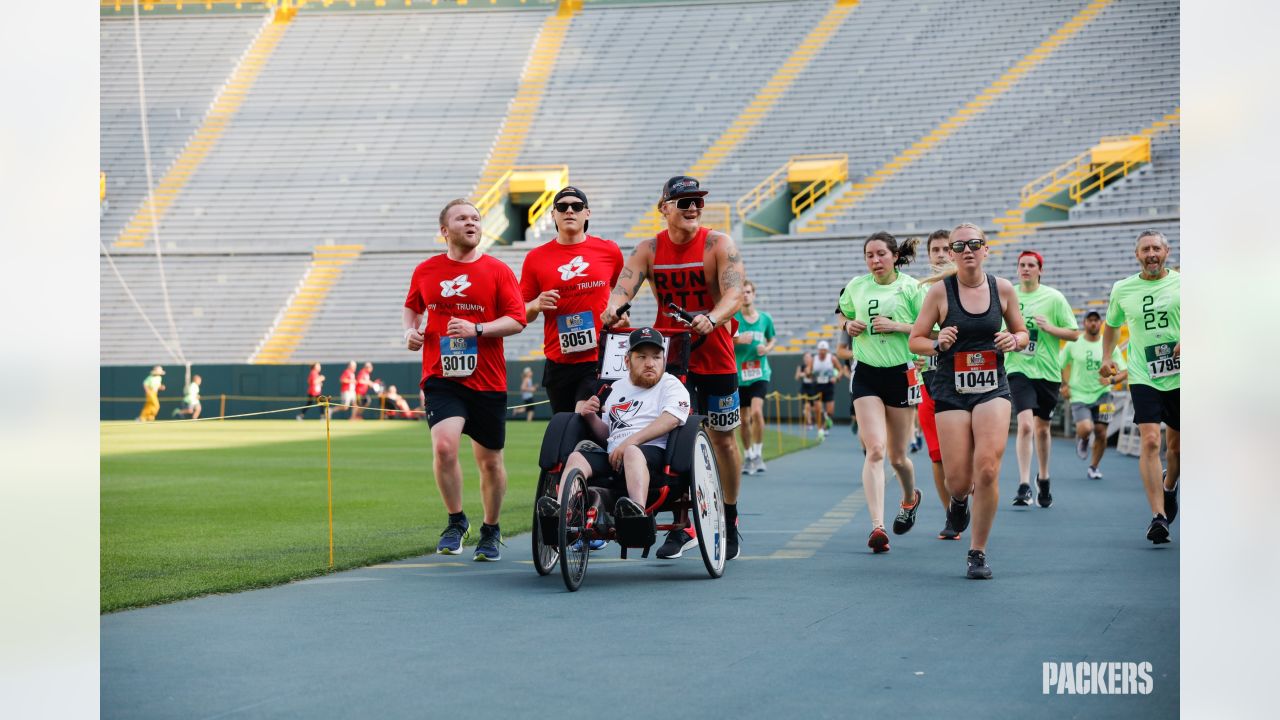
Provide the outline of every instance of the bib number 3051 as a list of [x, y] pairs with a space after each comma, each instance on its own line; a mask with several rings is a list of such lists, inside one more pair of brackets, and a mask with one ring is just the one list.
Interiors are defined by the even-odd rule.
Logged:
[[1145, 357], [1148, 374], [1152, 379], [1172, 376], [1180, 374], [1180, 356], [1173, 354], [1176, 341], [1145, 347]]
[[957, 353], [955, 357], [955, 387], [959, 394], [982, 394], [998, 389], [998, 370], [995, 351], [991, 350]]
[[440, 357], [442, 372], [445, 377], [468, 377], [476, 370], [478, 362], [478, 349], [476, 338], [463, 338], [443, 337], [440, 341]]
[[596, 348], [598, 344], [594, 319], [590, 312], [581, 312], [557, 317], [557, 327], [559, 343], [561, 352], [568, 353], [578, 352]]

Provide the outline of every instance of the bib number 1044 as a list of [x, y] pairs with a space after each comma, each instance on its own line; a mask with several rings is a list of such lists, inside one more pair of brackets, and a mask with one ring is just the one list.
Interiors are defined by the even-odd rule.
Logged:
[[998, 369], [994, 350], [956, 353], [955, 361], [955, 383], [956, 391], [961, 394], [979, 394], [993, 391], [998, 388]]

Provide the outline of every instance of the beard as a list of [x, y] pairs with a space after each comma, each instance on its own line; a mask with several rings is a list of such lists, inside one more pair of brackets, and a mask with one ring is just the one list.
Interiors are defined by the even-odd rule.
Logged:
[[643, 389], [647, 389], [656, 385], [661, 378], [661, 373], [651, 379], [646, 377], [638, 370], [631, 369], [629, 378], [631, 383], [638, 388]]

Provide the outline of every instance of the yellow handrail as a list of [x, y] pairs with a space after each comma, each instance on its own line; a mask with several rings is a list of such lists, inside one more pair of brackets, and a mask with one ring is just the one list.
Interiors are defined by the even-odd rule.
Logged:
[[[787, 176], [791, 168], [795, 163], [807, 161], [836, 160], [839, 164], [833, 176], [815, 181], [801, 190], [793, 200], [792, 207], [794, 213], [798, 215], [797, 204], [805, 208], [812, 206], [821, 195], [818, 187], [826, 183], [821, 189], [823, 193], [835, 185], [848, 180], [848, 155], [841, 153], [794, 155], [785, 164], [776, 170], [737, 200], [735, 206], [740, 220], [745, 222], [748, 215], [756, 211], [762, 204], [775, 197], [787, 184]], [[805, 203], [803, 197], [811, 198]]]
[[502, 189], [512, 173], [512, 170], [507, 170], [475, 201], [476, 209], [480, 212], [481, 216], [485, 215], [498, 201], [501, 196]]
[[1094, 169], [1082, 179], [1071, 186], [1069, 190], [1069, 196], [1074, 202], [1079, 203], [1085, 195], [1103, 187], [1109, 181], [1119, 176], [1126, 176], [1131, 169], [1140, 163], [1145, 162], [1149, 159], [1149, 147], [1150, 139], [1143, 136], [1138, 135], [1127, 138], [1104, 138], [1103, 142], [1121, 140], [1145, 140], [1145, 143], [1135, 146], [1115, 162], [1100, 165]]
[[535, 167], [556, 168], [560, 169], [559, 181], [557, 187], [544, 191], [534, 203], [530, 206], [527, 217], [530, 227], [550, 208], [556, 193], [561, 188], [569, 185], [569, 169], [567, 165], [558, 166], [537, 166], [521, 167], [515, 169], [531, 169]]
[[789, 160], [737, 200], [735, 204], [740, 220], [745, 221], [748, 215], [753, 212], [769, 199], [776, 196], [780, 190], [786, 183], [786, 174], [793, 161]]
[[834, 173], [824, 178], [820, 178], [804, 188], [792, 199], [792, 214], [797, 217], [805, 210], [815, 205], [818, 200], [840, 184], [848, 181], [848, 155], [842, 154], [837, 156], [802, 156], [792, 159], [835, 159], [840, 160]]
[[1091, 151], [1085, 151], [1049, 171], [1028, 183], [1021, 189], [1021, 205], [1026, 206], [1033, 203], [1035, 198], [1050, 188], [1053, 188], [1072, 174], [1080, 171], [1081, 167], [1088, 165], [1088, 160]]

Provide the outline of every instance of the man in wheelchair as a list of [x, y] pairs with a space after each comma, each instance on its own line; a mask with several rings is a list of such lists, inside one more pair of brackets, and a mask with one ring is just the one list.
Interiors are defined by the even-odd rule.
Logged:
[[[629, 376], [615, 380], [602, 401], [599, 394], [578, 403], [576, 409], [594, 442], [583, 442], [567, 459], [561, 481], [574, 469], [581, 470], [591, 487], [611, 488], [620, 496], [613, 509], [614, 518], [644, 517], [652, 477], [666, 481], [663, 469], [668, 434], [686, 422], [690, 412], [690, 396], [683, 384], [674, 376], [666, 372], [662, 335], [651, 327], [644, 327], [631, 332], [625, 362]], [[549, 496], [539, 500], [539, 513], [552, 517], [558, 510], [558, 503]]]

